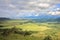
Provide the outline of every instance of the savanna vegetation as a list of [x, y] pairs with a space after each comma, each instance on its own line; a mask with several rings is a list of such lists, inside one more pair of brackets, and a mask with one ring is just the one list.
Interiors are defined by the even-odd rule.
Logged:
[[58, 22], [42, 22], [44, 23], [40, 22], [36, 22], [32, 20], [8, 20], [6, 21], [0, 21], [0, 40], [60, 40], [60, 23]]

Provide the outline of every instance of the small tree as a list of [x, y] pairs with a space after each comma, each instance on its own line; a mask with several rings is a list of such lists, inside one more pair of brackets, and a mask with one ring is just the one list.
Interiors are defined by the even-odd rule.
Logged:
[[43, 39], [45, 40], [51, 40], [53, 39], [49, 36], [48, 36]]
[[24, 36], [29, 35], [33, 34], [29, 31], [25, 31]]
[[0, 25], [0, 27], [5, 27], [2, 25]]

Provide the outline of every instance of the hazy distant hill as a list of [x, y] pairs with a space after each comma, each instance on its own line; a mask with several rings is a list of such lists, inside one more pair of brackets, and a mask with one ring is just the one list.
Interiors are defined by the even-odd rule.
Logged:
[[0, 21], [10, 20], [10, 18], [0, 17]]
[[30, 19], [31, 19], [36, 22], [60, 22], [60, 16], [56, 15], [41, 15], [37, 16], [28, 16], [23, 18]]
[[58, 15], [48, 15], [44, 14], [46, 15], [43, 14], [42, 15], [36, 16], [31, 16], [21, 17], [24, 19], [32, 19], [39, 22], [39, 21], [42, 22], [47, 22], [45, 21], [51, 22], [56, 21], [60, 21], [60, 16]]
[[60, 17], [59, 17], [55, 19], [55, 21], [60, 22]]
[[[20, 19], [31, 19], [32, 21], [39, 22], [60, 22], [60, 16], [56, 15], [41, 15], [37, 16], [30, 16], [20, 17]], [[11, 18], [0, 17], [0, 21], [12, 20], [11, 19]], [[14, 20], [15, 20], [15, 19], [14, 18]]]

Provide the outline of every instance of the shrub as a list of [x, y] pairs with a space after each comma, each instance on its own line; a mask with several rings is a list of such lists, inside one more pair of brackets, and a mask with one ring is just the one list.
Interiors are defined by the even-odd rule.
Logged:
[[2, 25], [0, 25], [0, 27], [5, 27]]
[[48, 36], [43, 39], [45, 40], [51, 40], [53, 39], [49, 36]]

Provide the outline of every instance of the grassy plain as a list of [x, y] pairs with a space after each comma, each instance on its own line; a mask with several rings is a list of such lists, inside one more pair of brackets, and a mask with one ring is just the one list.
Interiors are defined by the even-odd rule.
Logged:
[[[39, 22], [39, 23], [31, 20], [10, 20], [0, 23], [0, 40], [60, 40], [60, 23], [57, 22], [44, 22], [44, 23]], [[32, 34], [31, 35], [26, 35], [26, 36], [23, 35], [18, 33], [15, 33], [10, 31], [11, 33], [6, 36], [2, 35], [2, 33], [4, 33], [4, 31], [3, 32], [1, 32], [1, 28], [3, 31], [4, 29], [12, 29], [12, 28], [20, 29], [20, 30], [18, 30], [18, 32], [21, 31], [24, 33], [26, 31], [28, 32], [28, 31], [32, 31]], [[33, 32], [36, 32], [36, 33], [33, 33]], [[49, 37], [48, 37], [49, 36]], [[47, 38], [46, 37], [47, 37]], [[49, 38], [49, 39], [48, 39]]]

